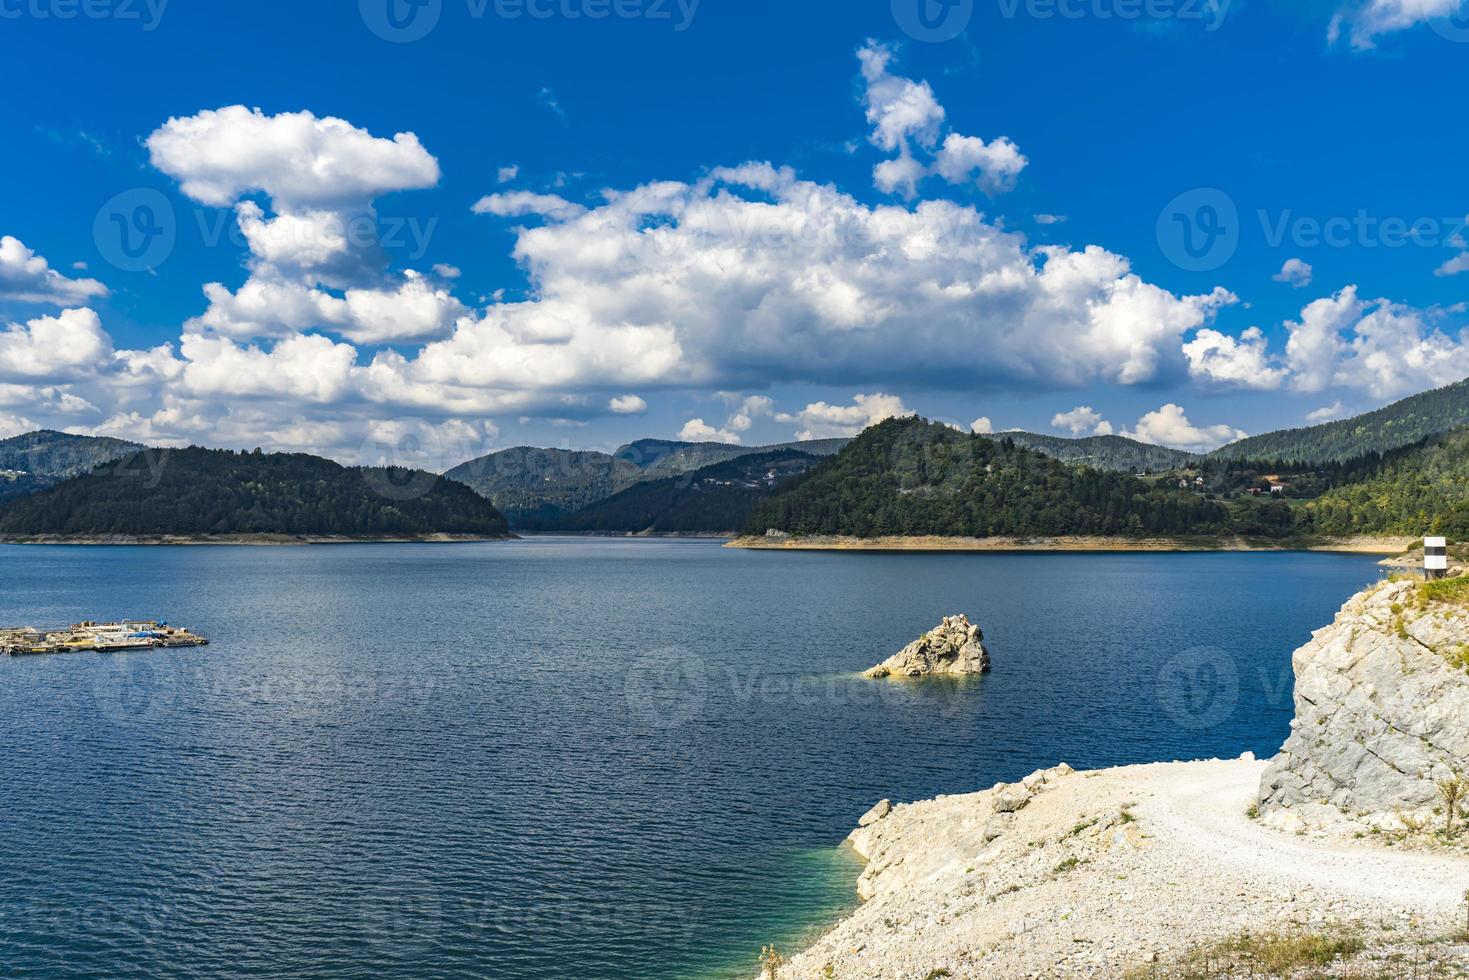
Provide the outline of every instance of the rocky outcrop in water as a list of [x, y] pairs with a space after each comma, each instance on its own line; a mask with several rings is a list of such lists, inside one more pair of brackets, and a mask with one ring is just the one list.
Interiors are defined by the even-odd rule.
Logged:
[[979, 627], [970, 623], [966, 615], [945, 617], [940, 625], [915, 641], [897, 655], [865, 672], [864, 676], [874, 679], [916, 678], [934, 675], [967, 675], [984, 673], [991, 669], [990, 656], [983, 644], [983, 634]]
[[1460, 601], [1426, 601], [1419, 583], [1400, 581], [1356, 595], [1342, 610], [1333, 625], [1317, 632], [1313, 640], [1295, 653], [1295, 716], [1290, 737], [1261, 780], [1260, 813], [1265, 822], [1282, 828], [1329, 827], [1353, 820], [1372, 825], [1394, 825], [1405, 812], [1426, 820], [1440, 803], [1437, 781], [1469, 773], [1469, 609]]

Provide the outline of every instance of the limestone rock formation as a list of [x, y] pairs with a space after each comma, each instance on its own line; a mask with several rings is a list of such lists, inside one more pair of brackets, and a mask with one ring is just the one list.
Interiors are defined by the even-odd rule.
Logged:
[[864, 676], [874, 679], [915, 678], [933, 675], [964, 675], [984, 673], [991, 669], [990, 656], [983, 644], [983, 634], [979, 627], [970, 623], [966, 615], [946, 617], [938, 627], [921, 637], [895, 656], [865, 672]]
[[1380, 586], [1354, 597], [1339, 614], [1334, 624], [1315, 633], [1313, 640], [1295, 653], [1295, 716], [1290, 737], [1263, 777], [1260, 794], [1260, 815], [1268, 824], [1286, 829], [1336, 826], [1349, 822], [1391, 827], [1406, 813], [1425, 820], [1439, 803], [1436, 781], [1469, 773], [1469, 606], [1459, 601], [1426, 601], [1418, 583], [1407, 581]]

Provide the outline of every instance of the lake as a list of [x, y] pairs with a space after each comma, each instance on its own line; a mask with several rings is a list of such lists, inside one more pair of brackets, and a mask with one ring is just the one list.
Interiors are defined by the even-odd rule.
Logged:
[[[160, 617], [210, 636], [206, 649], [0, 659], [0, 976], [97, 976], [632, 978], [752, 977], [761, 944], [791, 947], [853, 906], [857, 861], [839, 844], [872, 803], [975, 791], [1065, 761], [1078, 768], [1278, 750], [1292, 717], [1290, 654], [1354, 592], [1380, 576], [1373, 558], [1325, 555], [878, 554], [731, 552], [714, 542], [537, 538], [514, 543], [273, 548], [0, 548], [0, 624], [50, 627], [89, 618]], [[881, 684], [855, 676], [958, 611], [983, 625], [995, 670], [980, 680]]]

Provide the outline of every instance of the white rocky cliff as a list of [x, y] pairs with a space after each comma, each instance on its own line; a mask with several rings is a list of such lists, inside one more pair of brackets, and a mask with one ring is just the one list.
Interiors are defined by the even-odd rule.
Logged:
[[983, 632], [963, 614], [944, 618], [940, 625], [912, 643], [895, 656], [865, 672], [864, 676], [874, 679], [891, 679], [914, 678], [935, 675], [968, 675], [988, 672], [991, 667], [990, 656], [983, 644]]
[[1329, 829], [1337, 825], [1400, 826], [1403, 813], [1412, 821], [1430, 818], [1441, 802], [1437, 783], [1469, 774], [1469, 610], [1458, 597], [1460, 580], [1449, 580], [1430, 592], [1417, 582], [1389, 583], [1354, 597], [1327, 628], [1294, 654], [1295, 714], [1290, 737], [1261, 782], [1260, 809], [1265, 822], [1286, 829]]

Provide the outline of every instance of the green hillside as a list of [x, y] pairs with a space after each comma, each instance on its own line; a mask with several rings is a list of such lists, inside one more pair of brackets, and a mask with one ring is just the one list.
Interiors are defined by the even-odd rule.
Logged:
[[465, 484], [493, 503], [516, 528], [526, 526], [558, 517], [620, 492], [643, 478], [643, 471], [633, 464], [600, 452], [584, 452], [523, 447], [502, 451], [460, 465], [444, 474], [447, 478]]
[[111, 462], [143, 449], [137, 444], [109, 438], [79, 436], [45, 430], [0, 440], [0, 502], [38, 492], [69, 478], [86, 473], [98, 465]]
[[1064, 462], [1124, 473], [1158, 473], [1190, 466], [1200, 461], [1197, 455], [1181, 450], [1144, 443], [1118, 436], [1098, 436], [1073, 439], [1026, 432], [1007, 432], [990, 438], [1009, 439], [1019, 446], [1033, 450]]
[[174, 535], [269, 534], [371, 537], [447, 533], [492, 536], [507, 534], [506, 521], [489, 502], [461, 484], [415, 471], [350, 469], [328, 460], [306, 455], [248, 453], [190, 448], [152, 458], [144, 452], [0, 508], [0, 535]]
[[1439, 533], [1461, 540], [1469, 538], [1469, 429], [1432, 439], [1425, 444], [1389, 453], [1375, 473], [1330, 490], [1303, 507], [1298, 515], [1304, 529], [1323, 534], [1379, 534], [1413, 536]]
[[1158, 486], [1121, 474], [1068, 465], [1003, 438], [994, 439], [963, 434], [948, 427], [916, 418], [889, 420], [867, 430], [848, 447], [755, 508], [748, 529], [759, 535], [771, 528], [799, 535], [1011, 536], [1034, 535], [1207, 534], [1224, 532], [1232, 525], [1227, 509], [1194, 493]]
[[1216, 450], [1210, 458], [1277, 460], [1307, 463], [1350, 460], [1373, 453], [1385, 453], [1469, 425], [1469, 379], [1447, 387], [1423, 393], [1361, 416], [1307, 428], [1286, 430], [1248, 438]]
[[785, 481], [804, 473], [817, 464], [816, 457], [788, 449], [730, 459], [690, 474], [643, 482], [573, 514], [533, 523], [526, 529], [574, 533], [733, 533], [746, 526], [756, 502], [770, 495]]

